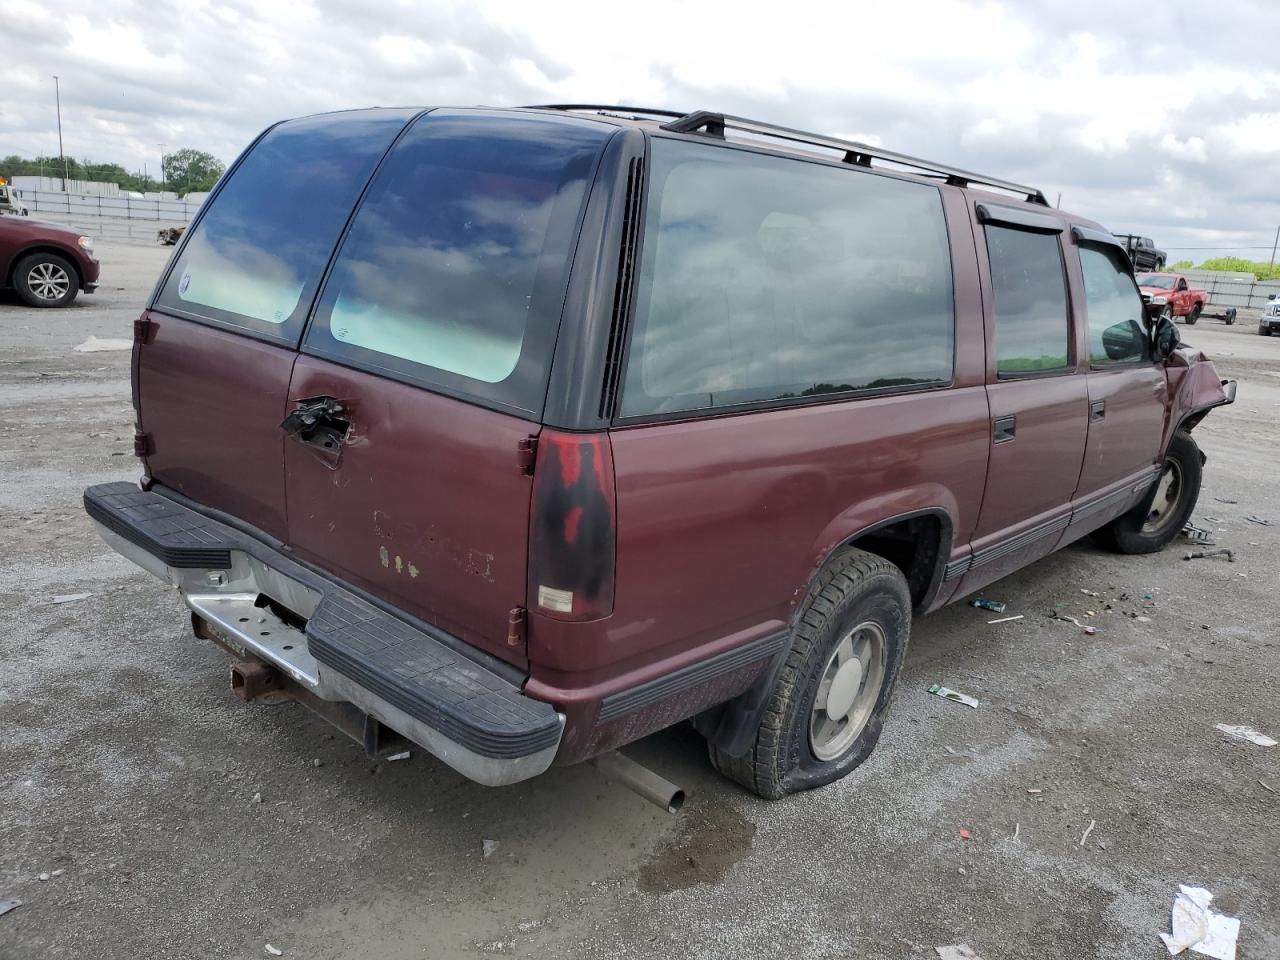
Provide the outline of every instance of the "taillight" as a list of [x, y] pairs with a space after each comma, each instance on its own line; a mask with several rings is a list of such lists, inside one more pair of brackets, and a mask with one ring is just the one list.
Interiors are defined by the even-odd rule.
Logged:
[[585, 621], [609, 616], [613, 607], [615, 568], [616, 495], [612, 454], [608, 433], [572, 434], [543, 429], [538, 438], [532, 500], [529, 577], [529, 607], [548, 617], [569, 621]]

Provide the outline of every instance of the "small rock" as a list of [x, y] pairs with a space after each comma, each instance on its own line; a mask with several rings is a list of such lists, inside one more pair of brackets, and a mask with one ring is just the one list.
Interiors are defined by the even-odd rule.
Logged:
[[266, 953], [272, 956], [283, 956], [283, 951], [275, 947], [268, 942], [265, 946]]
[[499, 841], [486, 839], [482, 841], [482, 853], [484, 858], [489, 858], [496, 850], [499, 846]]
[[43, 882], [50, 880], [50, 874], [46, 872], [43, 872], [38, 875], [38, 881]]
[[252, 803], [262, 803], [262, 796], [260, 792], [255, 792], [252, 798]]
[[322, 760], [316, 757], [313, 761], [313, 766], [317, 768], [321, 767], [323, 764]]

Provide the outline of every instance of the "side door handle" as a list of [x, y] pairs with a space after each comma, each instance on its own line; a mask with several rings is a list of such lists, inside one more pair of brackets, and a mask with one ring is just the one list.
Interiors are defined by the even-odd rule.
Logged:
[[1014, 440], [1016, 435], [1016, 415], [1009, 415], [993, 419], [992, 423], [993, 431], [993, 444], [998, 444]]
[[1099, 400], [1090, 402], [1089, 417], [1089, 422], [1097, 422], [1105, 419], [1105, 400]]

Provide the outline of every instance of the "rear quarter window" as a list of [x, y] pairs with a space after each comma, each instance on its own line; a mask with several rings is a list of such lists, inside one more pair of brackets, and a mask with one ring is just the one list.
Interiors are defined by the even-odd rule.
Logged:
[[158, 309], [250, 332], [268, 339], [296, 343], [328, 259], [360, 193], [387, 148], [415, 111], [370, 110], [321, 115], [281, 123], [266, 133], [220, 187], [174, 264], [156, 301]]
[[867, 391], [893, 390], [949, 383], [953, 369], [954, 309], [949, 243], [939, 190], [927, 185], [799, 160], [657, 138], [651, 142], [650, 184], [636, 310], [620, 408], [622, 417], [650, 416]]
[[419, 119], [399, 140], [374, 179], [341, 246], [305, 340], [305, 351], [454, 395], [528, 413], [540, 412], [583, 205], [600, 150], [615, 128], [594, 121], [462, 111], [436, 111]]

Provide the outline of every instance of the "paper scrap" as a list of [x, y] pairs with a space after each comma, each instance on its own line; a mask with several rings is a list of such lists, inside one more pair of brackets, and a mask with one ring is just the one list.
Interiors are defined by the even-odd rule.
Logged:
[[133, 346], [132, 340], [112, 338], [100, 338], [91, 335], [83, 342], [75, 346], [73, 350], [80, 353], [118, 351], [131, 350]]
[[1171, 933], [1160, 935], [1171, 955], [1177, 955], [1189, 948], [1195, 952], [1219, 960], [1235, 960], [1240, 920], [1214, 912], [1208, 905], [1214, 896], [1206, 889], [1180, 885], [1171, 913]]
[[58, 595], [51, 598], [50, 604], [61, 604], [75, 602], [92, 597], [94, 593], [88, 592], [63, 595]]
[[1215, 725], [1217, 729], [1232, 738], [1249, 742], [1262, 747], [1273, 747], [1277, 745], [1278, 741], [1257, 731], [1250, 727], [1241, 725], [1220, 724]]
[[936, 946], [935, 950], [941, 960], [983, 960], [972, 947], [966, 944], [958, 944], [946, 946]]
[[935, 683], [929, 687], [927, 692], [931, 694], [976, 708], [979, 706], [979, 701], [970, 696], [940, 685]]

